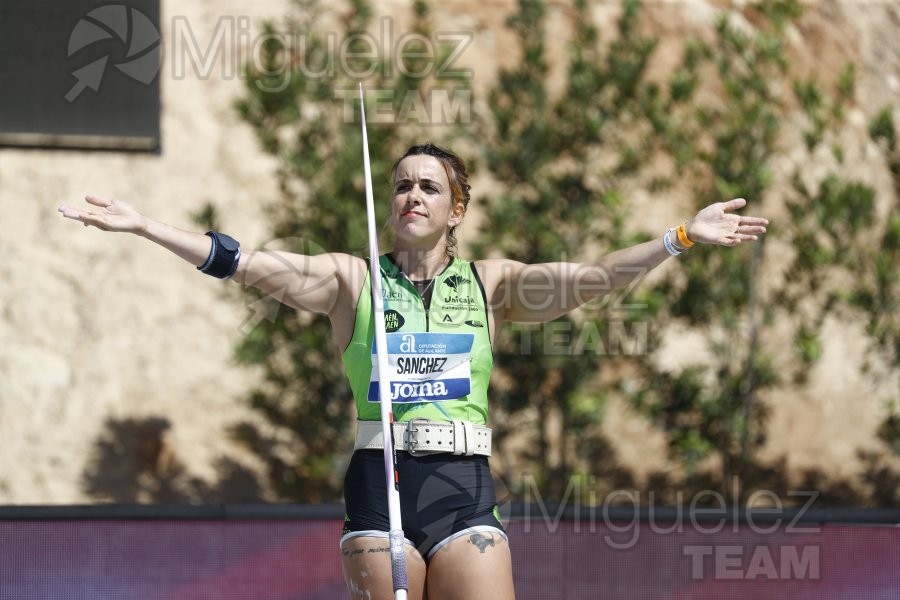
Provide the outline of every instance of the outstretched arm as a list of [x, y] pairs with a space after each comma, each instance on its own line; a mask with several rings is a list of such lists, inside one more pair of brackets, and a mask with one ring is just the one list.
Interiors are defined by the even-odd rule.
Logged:
[[130, 233], [144, 237], [166, 248], [195, 266], [200, 266], [207, 260], [211, 247], [211, 239], [205, 235], [186, 231], [155, 221], [143, 215], [128, 203], [118, 200], [105, 199], [89, 194], [85, 199], [90, 206], [78, 207], [63, 205], [58, 209], [64, 217], [82, 222], [84, 226], [93, 226], [104, 231]]
[[[491, 304], [496, 315], [504, 320], [519, 322], [544, 322], [555, 319], [596, 298], [602, 297], [640, 278], [671, 256], [662, 238], [653, 240], [611, 253], [596, 263], [547, 263], [531, 265], [505, 260], [482, 261], [486, 286], [492, 290]], [[734, 211], [746, 205], [745, 199], [734, 199], [729, 201], [712, 204], [702, 210], [686, 224], [686, 233], [691, 242], [728, 246], [733, 246], [757, 240], [759, 235], [765, 233], [768, 222], [765, 218], [737, 215]]]
[[[358, 278], [358, 259], [340, 254], [326, 254], [311, 256], [267, 250], [243, 253], [233, 278], [237, 282], [259, 288], [289, 306], [330, 316], [338, 305], [339, 295], [351, 288], [347, 284], [351, 276]], [[208, 235], [183, 230], [151, 219], [143, 215], [127, 202], [88, 195], [86, 199], [88, 207], [59, 206], [59, 211], [66, 217], [105, 231], [131, 233], [148, 239], [167, 249], [195, 266], [200, 266], [206, 262], [211, 250], [212, 241]]]
[[[724, 202], [715, 203], [706, 207], [686, 224], [686, 233], [691, 242], [730, 247], [757, 240], [758, 236], [765, 233], [768, 220], [760, 217], [744, 216], [731, 212], [746, 206], [746, 200], [739, 198]], [[620, 288], [643, 276], [672, 255], [666, 250], [662, 236], [648, 242], [613, 252], [603, 258], [595, 265], [605, 272], [611, 284], [610, 291]]]

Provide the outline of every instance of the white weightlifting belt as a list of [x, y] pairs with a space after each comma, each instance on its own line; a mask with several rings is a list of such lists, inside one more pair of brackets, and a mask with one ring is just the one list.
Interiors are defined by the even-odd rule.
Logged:
[[[393, 422], [393, 437], [397, 450], [403, 450], [415, 454], [449, 453], [469, 456], [476, 455], [491, 456], [491, 428], [476, 425], [468, 421], [433, 421], [425, 419], [413, 419], [407, 422]], [[384, 442], [382, 432], [382, 423], [378, 421], [358, 421], [355, 449], [384, 449]]]

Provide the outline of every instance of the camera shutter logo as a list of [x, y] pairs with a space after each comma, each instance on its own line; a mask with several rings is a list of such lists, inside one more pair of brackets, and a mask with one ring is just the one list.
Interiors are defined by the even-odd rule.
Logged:
[[[160, 70], [161, 38], [158, 30], [147, 16], [134, 8], [116, 4], [94, 8], [78, 21], [70, 34], [67, 57], [70, 58], [84, 48], [105, 40], [118, 40], [125, 49], [125, 59], [112, 65], [133, 80], [148, 85], [155, 79]], [[71, 72], [76, 82], [65, 96], [65, 100], [70, 103], [74, 102], [87, 87], [98, 93], [111, 56], [107, 54]]]

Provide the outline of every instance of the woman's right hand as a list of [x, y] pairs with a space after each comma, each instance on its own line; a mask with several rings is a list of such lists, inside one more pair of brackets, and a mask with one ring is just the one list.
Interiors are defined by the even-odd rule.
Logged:
[[124, 232], [140, 234], [145, 231], [147, 224], [146, 218], [128, 203], [120, 200], [103, 199], [92, 195], [88, 195], [84, 198], [90, 206], [83, 208], [79, 208], [66, 205], [61, 205], [58, 209], [64, 217], [82, 222], [86, 226], [91, 225], [105, 231]]

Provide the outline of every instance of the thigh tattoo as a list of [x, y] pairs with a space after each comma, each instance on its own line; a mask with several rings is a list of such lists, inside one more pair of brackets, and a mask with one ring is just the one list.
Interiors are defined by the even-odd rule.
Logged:
[[353, 557], [365, 554], [390, 553], [390, 546], [379, 546], [377, 547], [349, 549], [342, 549], [341, 552], [344, 557]]
[[488, 547], [494, 547], [495, 543], [494, 534], [489, 532], [477, 532], [469, 535], [469, 541], [479, 549], [482, 554], [484, 554]]

